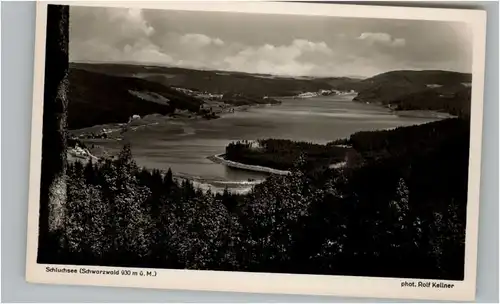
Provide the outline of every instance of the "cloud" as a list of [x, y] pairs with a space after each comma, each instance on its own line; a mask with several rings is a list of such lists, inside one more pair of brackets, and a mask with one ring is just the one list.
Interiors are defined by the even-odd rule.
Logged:
[[386, 33], [379, 33], [363, 32], [357, 39], [365, 41], [369, 43], [370, 44], [379, 44], [387, 46], [397, 47], [401, 47], [405, 46], [406, 42], [405, 39], [401, 38], [393, 38], [390, 34]]
[[226, 70], [294, 76], [333, 76], [356, 75], [368, 76], [394, 69], [448, 69], [459, 68], [465, 71], [470, 69], [470, 43], [463, 42], [464, 30], [457, 25], [411, 21], [387, 21], [354, 18], [302, 19], [274, 16], [268, 20], [261, 15], [222, 13], [218, 14], [136, 9], [71, 6], [69, 55], [71, 61], [135, 62], [201, 69]]
[[[227, 42], [218, 37], [213, 37], [200, 33], [181, 33], [174, 31], [160, 31], [153, 27], [145, 18], [142, 10], [116, 9], [110, 9], [90, 14], [97, 20], [94, 24], [82, 31], [85, 26], [83, 21], [89, 22], [89, 16], [85, 16], [88, 11], [78, 10], [75, 18], [83, 23], [73, 26], [70, 35], [70, 57], [72, 61], [113, 61], [151, 63], [179, 66], [189, 68], [228, 70], [286, 75], [310, 75], [314, 71], [318, 72], [318, 67], [327, 62], [334, 52], [324, 41], [310, 41], [306, 39], [293, 39], [288, 44], [278, 45], [267, 43], [260, 45], [249, 45], [234, 41]], [[89, 35], [89, 31], [94, 33]]]
[[163, 53], [157, 45], [152, 44], [148, 41], [143, 41], [132, 45], [126, 45], [121, 53], [122, 60], [126, 61], [130, 61], [148, 63], [157, 62], [161, 62], [165, 64], [172, 64], [176, 62], [170, 55]]
[[329, 48], [325, 42], [312, 42], [307, 40], [301, 39], [295, 39], [292, 43], [290, 47], [297, 48], [302, 52], [317, 52], [326, 54], [330, 54], [334, 52]]
[[[276, 46], [271, 44], [267, 44], [257, 47], [247, 47], [235, 54], [224, 59], [225, 67], [228, 70], [244, 70], [249, 72], [286, 75], [290, 76], [295, 75], [309, 75], [321, 59], [333, 54], [333, 51], [329, 48], [325, 42], [314, 42], [302, 39], [295, 39], [288, 45], [284, 45]], [[316, 63], [306, 58], [315, 58]]]
[[174, 64], [175, 62], [173, 58], [167, 54], [161, 52], [160, 48], [146, 40], [140, 40], [132, 44], [125, 44], [121, 49], [114, 46], [101, 43], [100, 41], [92, 40], [81, 42], [74, 42], [70, 44], [70, 54], [74, 48], [79, 50], [77, 58], [73, 55], [72, 61], [91, 61], [120, 62], [157, 63], [170, 64]]
[[193, 33], [189, 33], [189, 34], [182, 35], [179, 40], [180, 43], [183, 44], [187, 45], [191, 47], [203, 47], [207, 46], [211, 44], [215, 45], [220, 46], [224, 45], [224, 43], [221, 39], [217, 38], [212, 38], [206, 35]]
[[118, 25], [121, 30], [120, 35], [130, 35], [134, 37], [140, 35], [151, 36], [154, 32], [154, 28], [149, 25], [144, 18], [143, 14], [141, 9], [126, 9], [124, 10], [110, 10], [109, 18], [110, 22]]
[[146, 57], [140, 54], [147, 54], [149, 57], [157, 59], [162, 56], [157, 53], [157, 47], [150, 42], [150, 38], [155, 34], [155, 30], [144, 18], [143, 11], [139, 9], [116, 8], [112, 9], [87, 7], [79, 7], [77, 8], [71, 8], [69, 52], [70, 60], [108, 61], [115, 60], [141, 60]]

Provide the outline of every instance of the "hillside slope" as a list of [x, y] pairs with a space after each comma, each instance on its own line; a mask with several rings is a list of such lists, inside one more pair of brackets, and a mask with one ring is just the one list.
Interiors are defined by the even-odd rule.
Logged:
[[222, 103], [236, 106], [276, 102], [271, 99], [262, 99], [266, 96], [295, 96], [303, 92], [316, 92], [322, 90], [356, 90], [358, 94], [354, 101], [383, 104], [397, 111], [414, 110], [428, 110], [445, 112], [454, 115], [466, 115], [470, 114], [471, 74], [442, 71], [394, 71], [380, 74], [364, 80], [344, 77], [312, 78], [305, 77], [287, 78], [265, 75], [236, 72], [206, 71], [169, 67], [146, 66], [129, 64], [106, 64], [70, 63], [69, 124], [70, 129], [81, 128], [103, 123], [126, 122], [131, 116], [136, 114], [141, 116], [154, 113], [165, 114], [173, 113], [177, 109], [200, 114], [200, 108], [204, 101], [195, 94], [189, 94], [174, 87], [196, 91], [200, 93], [223, 94]]
[[71, 66], [75, 68], [113, 75], [142, 78], [154, 82], [170, 86], [179, 87], [200, 91], [204, 91], [216, 94], [236, 93], [259, 97], [266, 96], [293, 96], [305, 92], [315, 92], [320, 90], [335, 89], [352, 88], [352, 83], [359, 83], [361, 80], [342, 77], [343, 78], [316, 78], [300, 77], [296, 78], [257, 74], [251, 74], [239, 72], [213, 71], [196, 70], [171, 67], [145, 66], [126, 64], [106, 64], [72, 63]]
[[392, 100], [395, 105], [394, 110], [428, 110], [444, 112], [458, 116], [470, 114], [471, 94], [471, 87], [453, 87], [448, 89], [443, 89], [439, 88], [433, 89], [427, 89], [420, 91], [414, 92], [400, 96]]
[[357, 85], [358, 95], [354, 100], [362, 102], [379, 103], [385, 105], [391, 105], [391, 108], [398, 110], [435, 110], [442, 111], [457, 115], [469, 112], [470, 102], [470, 84], [472, 80], [471, 74], [443, 71], [429, 71], [395, 71], [384, 73], [362, 81]]
[[173, 112], [177, 109], [198, 112], [203, 101], [158, 83], [131, 77], [113, 76], [79, 69], [72, 67], [69, 73], [69, 82], [68, 125], [69, 129], [77, 129], [107, 123], [127, 122], [132, 115], [143, 115], [155, 113], [166, 115]]

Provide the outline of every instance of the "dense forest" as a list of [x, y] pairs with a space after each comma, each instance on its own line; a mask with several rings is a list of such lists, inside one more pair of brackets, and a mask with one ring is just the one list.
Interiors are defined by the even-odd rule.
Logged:
[[395, 110], [426, 110], [437, 111], [451, 114], [456, 116], [463, 117], [470, 116], [471, 87], [455, 87], [455, 88], [433, 89], [428, 89], [413, 93], [403, 95], [393, 99], [394, 107]]
[[393, 71], [380, 74], [357, 83], [356, 87], [358, 94], [354, 99], [354, 101], [377, 103], [389, 106], [395, 110], [427, 110], [444, 112], [457, 116], [466, 116], [470, 115], [471, 88], [472, 74], [454, 72], [425, 70], [426, 71]]
[[125, 123], [134, 115], [145, 115], [155, 113], [165, 115], [174, 113], [176, 109], [199, 113], [203, 101], [157, 83], [138, 78], [113, 76], [73, 68], [69, 70], [69, 89], [68, 93], [70, 102], [68, 104], [68, 129], [75, 129], [110, 123]]
[[283, 139], [262, 139], [255, 142], [247, 141], [238, 141], [230, 143], [226, 148], [224, 157], [229, 160], [251, 165], [257, 165], [282, 170], [287, 170], [293, 167], [297, 159], [302, 156], [309, 166], [316, 168], [324, 167], [334, 163], [342, 162], [346, 159], [347, 152], [351, 149], [332, 145], [324, 145], [305, 142], [299, 142]]
[[[363, 80], [347, 78], [329, 78], [305, 79], [285, 78], [230, 72], [201, 71], [177, 68], [155, 67], [121, 64], [96, 64], [70, 63], [69, 68], [69, 84], [68, 97], [71, 101], [68, 105], [68, 129], [77, 129], [111, 123], [125, 123], [133, 115], [161, 114], [166, 115], [181, 111], [185, 111], [208, 118], [216, 118], [215, 113], [207, 113], [202, 107], [204, 100], [176, 90], [172, 87], [179, 87], [199, 92], [209, 92], [215, 94], [223, 94], [222, 102], [232, 106], [280, 103], [271, 96], [293, 96], [305, 92], [316, 92], [323, 89], [355, 90], [359, 92], [354, 101], [379, 103], [389, 105], [395, 110], [430, 110], [446, 112], [459, 116], [470, 114], [470, 98], [471, 88], [462, 84], [471, 82], [471, 75], [441, 71], [396, 71], [385, 73]], [[440, 87], [427, 88], [427, 83]]]
[[[217, 118], [217, 116], [203, 108], [204, 100], [190, 95], [163, 84], [134, 76], [120, 76], [78, 68], [80, 65], [73, 65], [69, 70], [69, 87], [68, 94], [71, 101], [68, 105], [68, 129], [77, 129], [98, 125], [112, 123], [126, 123], [134, 115], [144, 116], [150, 114], [172, 115], [178, 111], [184, 111], [207, 118]], [[220, 101], [228, 105], [234, 106], [268, 104], [280, 104], [278, 100], [253, 94], [226, 93]]]
[[344, 84], [360, 82], [359, 80], [344, 77], [338, 78], [303, 78], [277, 77], [272, 75], [254, 74], [232, 71], [216, 71], [189, 69], [176, 67], [154, 66], [149, 66], [123, 63], [117, 64], [111, 64], [71, 63], [70, 67], [114, 76], [127, 77], [139, 77], [145, 80], [167, 86], [181, 87], [194, 90], [210, 92], [216, 94], [227, 94], [235, 93], [247, 95], [252, 95], [261, 97], [266, 96], [293, 96], [303, 92], [314, 92], [324, 89], [331, 89], [333, 84], [338, 86]]
[[283, 176], [273, 175], [246, 195], [215, 194], [197, 189], [189, 182], [173, 180], [171, 171], [165, 173], [140, 169], [133, 161], [129, 145], [125, 147], [117, 159], [84, 164], [76, 162], [67, 167], [67, 202], [64, 206], [64, 226], [50, 235], [60, 246], [50, 248], [51, 254], [44, 255], [48, 263], [141, 267], [200, 269], [369, 276], [446, 279], [463, 280], [469, 131], [467, 120], [450, 119], [420, 126], [400, 128], [396, 130], [359, 133], [348, 139], [358, 151], [361, 162], [357, 165], [339, 169], [308, 170], [307, 160], [304, 155], [298, 157], [289, 175]]
[[317, 170], [339, 162], [347, 162], [350, 167], [359, 166], [368, 161], [405, 155], [412, 158], [412, 151], [425, 151], [435, 149], [435, 145], [442, 143], [455, 133], [443, 133], [441, 129], [459, 128], [455, 136], [466, 132], [467, 125], [458, 123], [456, 119], [447, 119], [441, 121], [406, 127], [400, 127], [390, 130], [362, 131], [352, 134], [349, 138], [335, 140], [324, 145], [305, 142], [299, 142], [282, 139], [263, 139], [255, 141], [236, 141], [228, 144], [224, 155], [226, 159], [250, 165], [255, 165], [268, 167], [281, 170], [287, 170], [293, 167], [297, 159], [302, 156], [310, 168]]

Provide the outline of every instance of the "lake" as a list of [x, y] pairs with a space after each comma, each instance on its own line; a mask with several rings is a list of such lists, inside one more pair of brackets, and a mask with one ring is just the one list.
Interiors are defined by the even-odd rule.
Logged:
[[[139, 166], [166, 170], [171, 167], [174, 175], [188, 177], [199, 187], [219, 191], [227, 187], [232, 191], [245, 192], [254, 184], [265, 179], [266, 174], [229, 168], [223, 165], [214, 163], [206, 157], [224, 152], [226, 145], [232, 141], [245, 139], [249, 140], [269, 138], [274, 138], [323, 143], [346, 137], [357, 131], [377, 130], [419, 124], [433, 121], [437, 118], [409, 117], [401, 117], [394, 114], [384, 107], [354, 102], [352, 100], [353, 96], [326, 96], [303, 99], [281, 98], [282, 104], [257, 107], [251, 107], [244, 111], [238, 111], [213, 120], [196, 120], [174, 121], [149, 126], [128, 132], [125, 137], [131, 144], [132, 153]], [[123, 142], [112, 141], [99, 144], [110, 150], [120, 149]]]

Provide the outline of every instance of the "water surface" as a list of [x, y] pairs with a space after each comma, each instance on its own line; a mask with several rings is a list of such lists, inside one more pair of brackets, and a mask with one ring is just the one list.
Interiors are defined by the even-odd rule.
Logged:
[[[268, 138], [276, 138], [319, 143], [325, 143], [341, 138], [345, 138], [357, 131], [376, 130], [419, 124], [436, 120], [436, 118], [402, 117], [393, 114], [381, 106], [352, 102], [352, 96], [328, 96], [303, 99], [284, 98], [281, 105], [252, 107], [245, 111], [235, 112], [214, 120], [187, 120], [153, 125], [127, 133], [126, 138], [131, 144], [133, 155], [139, 165], [150, 168], [171, 169], [176, 174], [190, 177], [196, 184], [218, 190], [228, 187], [234, 190], [247, 190], [252, 184], [264, 179], [266, 174], [229, 168], [223, 165], [214, 163], [207, 159], [208, 156], [223, 153], [227, 144], [232, 141], [245, 139], [250, 140]], [[104, 144], [108, 149], [120, 149], [123, 142], [108, 142]], [[253, 178], [256, 182], [248, 181]]]

